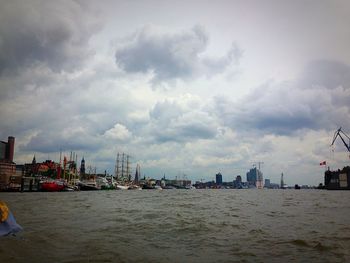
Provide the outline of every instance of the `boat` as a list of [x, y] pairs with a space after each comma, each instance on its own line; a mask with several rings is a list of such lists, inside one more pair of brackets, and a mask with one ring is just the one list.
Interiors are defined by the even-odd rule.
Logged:
[[130, 185], [128, 188], [128, 190], [142, 190], [142, 188], [140, 186], [136, 185]]
[[164, 189], [175, 189], [177, 188], [171, 185], [167, 185], [162, 187]]
[[126, 185], [117, 184], [116, 187], [117, 190], [127, 190], [130, 188], [128, 187], [130, 186]]
[[95, 180], [82, 180], [84, 181], [80, 181], [78, 184], [79, 189], [83, 191], [100, 190], [101, 190], [101, 187], [99, 187]]
[[143, 186], [142, 184], [142, 189], [153, 190], [156, 188], [152, 185], [150, 184], [144, 184]]
[[65, 181], [60, 179], [54, 179], [56, 180], [50, 179], [48, 179], [44, 181], [41, 181], [40, 186], [41, 191], [53, 192], [60, 191], [64, 191], [67, 187], [67, 185]]

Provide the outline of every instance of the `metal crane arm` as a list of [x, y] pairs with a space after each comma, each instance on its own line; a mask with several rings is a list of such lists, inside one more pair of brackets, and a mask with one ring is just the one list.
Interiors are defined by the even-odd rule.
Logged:
[[[337, 137], [339, 136], [344, 144], [348, 151], [350, 152], [350, 137], [341, 130], [341, 127], [335, 132], [331, 146], [333, 145]], [[349, 144], [347, 144], [343, 137], [344, 136], [348, 139], [349, 139]], [[343, 133], [343, 136], [342, 135]]]

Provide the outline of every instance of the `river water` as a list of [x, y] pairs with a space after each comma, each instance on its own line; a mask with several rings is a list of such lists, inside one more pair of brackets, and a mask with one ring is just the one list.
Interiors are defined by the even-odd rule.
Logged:
[[327, 262], [350, 262], [350, 191], [302, 190], [161, 190], [72, 192], [50, 193], [39, 192], [25, 193], [0, 193], [0, 199], [6, 202], [18, 222], [25, 229], [17, 235], [0, 238], [0, 262], [156, 262]]

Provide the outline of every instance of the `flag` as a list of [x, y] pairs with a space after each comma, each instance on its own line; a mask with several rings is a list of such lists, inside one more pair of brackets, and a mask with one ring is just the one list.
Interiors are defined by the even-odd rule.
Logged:
[[326, 161], [324, 161], [320, 163], [320, 166], [325, 165], [326, 165]]
[[10, 211], [7, 206], [4, 202], [0, 201], [0, 236], [5, 236], [16, 233], [22, 230], [22, 227], [16, 223], [16, 221], [13, 215]]

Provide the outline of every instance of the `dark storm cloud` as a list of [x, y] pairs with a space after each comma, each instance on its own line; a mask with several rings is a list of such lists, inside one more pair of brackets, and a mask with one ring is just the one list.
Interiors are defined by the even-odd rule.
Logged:
[[77, 1], [45, 1], [3, 1], [0, 10], [0, 74], [4, 74], [5, 71], [12, 71], [24, 67], [42, 64], [55, 71], [69, 71], [75, 69], [91, 52], [88, 47], [88, 41], [92, 34], [96, 32], [98, 25], [94, 15], [89, 11], [87, 6]]
[[332, 130], [339, 126], [346, 126], [349, 128], [348, 120], [350, 116], [350, 81], [349, 77], [350, 71], [348, 66], [338, 62], [328, 61], [316, 61], [307, 66], [300, 79], [296, 81], [277, 83], [270, 82], [255, 89], [246, 97], [235, 104], [224, 98], [215, 98], [215, 108], [217, 112], [217, 116], [223, 120], [224, 124], [237, 130], [252, 131], [268, 134], [289, 135], [304, 129], [321, 130], [319, 129]]
[[242, 54], [242, 52], [235, 43], [226, 55], [220, 58], [208, 58], [199, 56], [206, 50], [208, 43], [208, 36], [202, 27], [196, 26], [189, 31], [175, 34], [156, 32], [155, 28], [148, 26], [137, 32], [132, 36], [121, 46], [117, 48], [115, 56], [118, 65], [127, 72], [134, 73], [142, 73], [153, 72], [155, 81], [164, 81], [179, 78], [185, 78], [192, 77], [198, 74], [203, 75], [211, 75], [223, 71], [232, 62], [238, 62]]
[[60, 150], [68, 150], [91, 151], [95, 151], [100, 150], [103, 146], [103, 141], [94, 136], [83, 134], [74, 134], [74, 136], [64, 137], [62, 135], [55, 132], [45, 131], [40, 133], [33, 137], [31, 139], [26, 145], [22, 145], [18, 148], [22, 151], [37, 152], [45, 153], [56, 152]]

